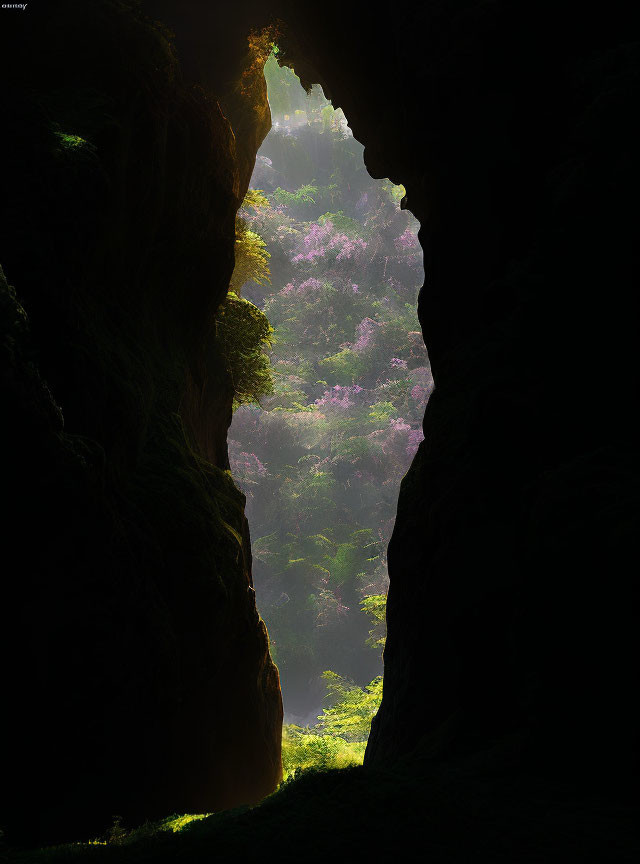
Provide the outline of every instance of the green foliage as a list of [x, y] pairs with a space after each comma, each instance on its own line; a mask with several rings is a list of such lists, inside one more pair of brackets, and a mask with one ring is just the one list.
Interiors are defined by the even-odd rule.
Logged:
[[286, 205], [308, 203], [315, 203], [315, 197], [319, 191], [319, 187], [309, 184], [304, 184], [293, 193], [279, 187], [272, 193], [271, 197], [277, 204]]
[[61, 143], [64, 148], [69, 149], [83, 148], [89, 146], [88, 142], [83, 138], [77, 135], [67, 134], [60, 132], [56, 132], [56, 134]]
[[[250, 230], [245, 219], [238, 214], [235, 225], [235, 266], [230, 282], [230, 291], [239, 296], [243, 285], [250, 282], [259, 285], [271, 282], [271, 276], [268, 262], [271, 256], [266, 243], [258, 233]], [[271, 204], [261, 190], [249, 189], [243, 201], [241, 209], [246, 211], [250, 209], [257, 211], [269, 209]]]
[[396, 415], [396, 409], [394, 405], [391, 401], [381, 401], [370, 405], [371, 409], [368, 416], [376, 423], [384, 423]]
[[370, 595], [364, 598], [361, 602], [361, 607], [365, 613], [373, 617], [375, 621], [381, 621], [385, 619], [386, 605], [386, 595], [382, 594]]
[[366, 367], [366, 360], [349, 348], [345, 348], [340, 351], [322, 360], [319, 365], [322, 370], [330, 376], [329, 382], [338, 381], [348, 381], [352, 382], [358, 379], [362, 374]]
[[270, 271], [268, 263], [271, 254], [266, 249], [266, 244], [259, 234], [249, 229], [243, 219], [239, 217], [236, 220], [235, 265], [230, 282], [230, 291], [238, 295], [243, 285], [249, 282], [260, 284], [270, 283]]
[[331, 105], [327, 105], [322, 109], [321, 114], [323, 127], [325, 130], [330, 129], [333, 121], [335, 111]]
[[329, 698], [335, 700], [333, 706], [325, 709], [319, 717], [316, 728], [321, 729], [325, 734], [340, 737], [350, 742], [367, 741], [372, 719], [379, 707], [382, 697], [382, 676], [377, 676], [364, 689], [333, 671], [325, 671], [323, 677], [327, 683]]
[[368, 595], [360, 601], [361, 610], [374, 619], [374, 626], [370, 631], [366, 644], [372, 647], [384, 647], [386, 640], [386, 627], [385, 622], [387, 597], [383, 594]]
[[264, 74], [268, 88], [270, 109], [273, 117], [277, 117], [294, 114], [305, 107], [305, 95], [300, 85], [300, 80], [293, 70], [286, 65], [280, 66], [275, 58], [280, 52], [276, 45], [272, 52], [264, 67]]
[[382, 189], [389, 197], [393, 201], [399, 204], [406, 194], [406, 188], [401, 184], [396, 185], [387, 179], [381, 182]]
[[323, 131], [326, 132], [339, 129], [346, 124], [346, 118], [341, 108], [334, 109], [332, 105], [329, 103], [322, 108], [320, 113]]
[[344, 738], [327, 734], [318, 734], [310, 730], [294, 725], [283, 726], [282, 748], [283, 778], [295, 777], [298, 772], [313, 769], [317, 770], [338, 769], [354, 765], [360, 765], [363, 761], [366, 742], [350, 741]]
[[[234, 405], [258, 403], [262, 397], [273, 394], [274, 384], [267, 349], [271, 347], [274, 332], [265, 314], [252, 303], [240, 297], [240, 289], [248, 282], [262, 284], [270, 282], [269, 254], [265, 242], [259, 234], [249, 229], [245, 220], [238, 215], [236, 222], [235, 265], [228, 294], [218, 311], [216, 319], [216, 335], [234, 391]], [[269, 201], [261, 190], [249, 189], [243, 201], [242, 209], [262, 210], [270, 207]]]
[[242, 204], [242, 209], [252, 208], [256, 211], [270, 207], [270, 203], [268, 199], [264, 194], [262, 190], [256, 189], [249, 189], [246, 194]]
[[282, 748], [283, 772], [285, 780], [299, 771], [332, 769], [362, 764], [372, 719], [379, 707], [382, 696], [382, 676], [378, 676], [363, 689], [351, 681], [330, 671], [325, 671], [322, 676], [327, 683], [328, 697], [335, 703], [323, 711], [316, 726], [310, 728], [288, 725], [283, 728]]
[[76, 860], [81, 860], [83, 849], [97, 847], [130, 847], [140, 843], [157, 842], [164, 836], [178, 834], [190, 825], [207, 818], [213, 814], [185, 814], [170, 816], [155, 822], [147, 821], [137, 827], [129, 829], [122, 826], [122, 817], [116, 816], [112, 825], [103, 836], [83, 842], [78, 842], [60, 847], [47, 847], [41, 851], [42, 860], [49, 860], [49, 853], [52, 859], [56, 857], [56, 852], [60, 851], [66, 860], [67, 856]]
[[346, 583], [349, 579], [357, 570], [356, 563], [359, 557], [359, 550], [354, 544], [346, 542], [338, 545], [335, 555], [327, 560], [327, 568], [330, 574], [329, 582], [332, 588], [336, 588]]
[[335, 213], [328, 212], [319, 217], [318, 223], [323, 225], [327, 222], [331, 222], [335, 230], [350, 237], [364, 237], [369, 233], [364, 229], [362, 224], [355, 219], [344, 215], [343, 211], [341, 210]]
[[274, 411], [281, 410], [296, 412], [312, 412], [315, 408], [307, 403], [306, 391], [291, 381], [291, 376], [286, 376], [276, 370], [271, 370], [274, 377], [274, 389], [272, 398], [270, 401], [270, 410]]
[[269, 358], [265, 349], [271, 346], [273, 331], [265, 314], [249, 301], [239, 297], [234, 293], [230, 292], [218, 311], [216, 322], [216, 335], [234, 390], [234, 401], [236, 405], [258, 403], [262, 397], [273, 393], [273, 378], [271, 372]]

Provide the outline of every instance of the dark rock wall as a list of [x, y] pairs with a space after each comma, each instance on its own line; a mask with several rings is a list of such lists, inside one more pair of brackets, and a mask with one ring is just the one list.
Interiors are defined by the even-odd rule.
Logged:
[[406, 185], [408, 206], [420, 220], [427, 275], [418, 310], [437, 383], [425, 417], [426, 439], [403, 485], [389, 559], [391, 580], [383, 705], [373, 727], [366, 758], [369, 765], [393, 761], [417, 751], [435, 756], [486, 749], [497, 740], [517, 741], [523, 763], [546, 771], [627, 772], [637, 765], [637, 605], [633, 594], [640, 498], [638, 491], [638, 254], [637, 250], [639, 31], [632, 5], [616, 2], [592, 11], [575, 2], [525, 4], [496, 0], [434, 0], [381, 10], [359, 3], [261, 2], [223, 13], [207, 0], [185, 6], [164, 0], [150, 3], [167, 17], [195, 75], [207, 75], [206, 49], [222, 16], [258, 27], [280, 20], [280, 46], [304, 81], [321, 83], [363, 143], [370, 172]]
[[403, 485], [389, 556], [390, 579], [384, 697], [368, 746], [366, 763], [379, 764], [418, 752], [439, 756], [483, 750], [500, 740], [518, 741], [523, 766], [595, 776], [638, 770], [638, 606], [634, 590], [640, 508], [638, 481], [638, 163], [639, 31], [631, 7], [615, 3], [592, 13], [570, 2], [528, 5], [505, 2], [433, 2], [406, 5], [379, 17], [346, 8], [319, 17], [291, 6], [290, 58], [312, 80], [323, 80], [363, 144], [370, 171], [406, 184], [409, 206], [421, 222], [427, 276], [418, 307], [436, 384], [423, 424], [426, 438]]
[[3, 660], [2, 822], [12, 836], [79, 837], [104, 830], [118, 814], [129, 823], [173, 812], [200, 812], [256, 801], [274, 788], [280, 777], [281, 698], [277, 671], [270, 658], [265, 628], [256, 610], [243, 498], [227, 474], [225, 435], [231, 414], [231, 393], [214, 343], [213, 318], [233, 268], [234, 215], [248, 180], [229, 123], [211, 94], [183, 85], [173, 51], [163, 32], [122, 2], [35, 4], [33, 13], [0, 21], [2, 98], [0, 238], [2, 324]]
[[280, 692], [250, 587], [250, 556], [241, 498], [223, 472], [230, 400], [209, 327], [232, 268], [233, 218], [268, 119], [256, 56], [248, 54], [247, 33], [280, 20], [281, 46], [304, 79], [322, 83], [364, 144], [369, 171], [406, 185], [409, 206], [421, 222], [428, 277], [418, 308], [437, 386], [425, 416], [425, 440], [404, 482], [391, 546], [385, 693], [366, 754], [368, 764], [486, 750], [497, 741], [516, 741], [524, 762], [546, 772], [625, 773], [637, 766], [637, 609], [635, 597], [640, 475], [637, 444], [638, 360], [638, 33], [631, 4], [612, 2], [594, 12], [575, 2], [523, 4], [499, 0], [433, 0], [375, 11], [370, 4], [147, 0], [144, 10], [173, 29], [183, 79], [165, 37], [123, 2], [38, 4], [3, 28], [0, 261], [18, 300], [3, 281], [3, 486], [10, 504], [5, 525], [5, 597], [3, 696], [9, 706], [5, 784], [12, 803], [7, 821], [42, 819], [44, 835], [104, 827], [104, 814], [141, 818], [161, 812], [203, 810], [261, 797], [279, 777]]

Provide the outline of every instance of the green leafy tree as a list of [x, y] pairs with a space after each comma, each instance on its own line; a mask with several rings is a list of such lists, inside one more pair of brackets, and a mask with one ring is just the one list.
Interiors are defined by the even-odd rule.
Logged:
[[361, 607], [364, 612], [372, 618], [374, 622], [374, 626], [370, 631], [367, 644], [373, 647], [384, 647], [386, 640], [386, 628], [385, 624], [386, 608], [386, 595], [382, 594], [375, 594], [364, 597], [361, 601]]
[[216, 336], [234, 389], [234, 404], [238, 406], [244, 404], [259, 403], [262, 398], [273, 393], [273, 380], [267, 349], [271, 347], [273, 331], [265, 314], [251, 302], [230, 292], [218, 311], [216, 322]]
[[354, 765], [362, 764], [366, 743], [349, 741], [343, 738], [326, 734], [318, 734], [295, 725], [288, 725], [283, 728], [282, 750], [283, 776], [285, 780], [294, 777], [301, 771], [339, 769]]
[[349, 741], [367, 741], [372, 719], [379, 707], [382, 696], [382, 676], [377, 676], [370, 684], [363, 688], [332, 671], [325, 671], [323, 677], [327, 683], [328, 697], [335, 700], [332, 707], [326, 708], [318, 718], [317, 728], [322, 730], [325, 734], [341, 737]]
[[[249, 228], [245, 219], [238, 215], [235, 225], [235, 264], [230, 283], [230, 292], [240, 297], [242, 286], [249, 282], [261, 285], [270, 282], [269, 260], [271, 256], [265, 242], [259, 234]], [[249, 209], [256, 211], [270, 206], [268, 199], [258, 190], [250, 189], [244, 199], [242, 207], [245, 211]]]
[[305, 184], [294, 192], [290, 192], [279, 187], [272, 193], [272, 198], [277, 204], [284, 205], [311, 203], [316, 203], [315, 195], [316, 197], [320, 188], [310, 184]]

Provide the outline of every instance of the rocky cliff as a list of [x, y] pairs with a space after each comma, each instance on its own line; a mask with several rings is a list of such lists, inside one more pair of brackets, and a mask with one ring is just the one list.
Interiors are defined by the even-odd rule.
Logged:
[[[527, 7], [507, 2], [430, 2], [377, 13], [361, 4], [280, 2], [250, 4], [228, 17], [230, 29], [278, 23], [280, 55], [307, 83], [320, 82], [364, 146], [368, 171], [406, 185], [408, 206], [419, 219], [427, 275], [418, 310], [436, 384], [424, 421], [425, 440], [403, 484], [389, 557], [390, 580], [383, 705], [373, 726], [366, 763], [391, 764], [418, 752], [439, 758], [486, 749], [499, 741], [517, 741], [523, 765], [550, 772], [633, 772], [637, 767], [636, 626], [638, 610], [628, 560], [635, 560], [640, 499], [638, 495], [637, 200], [640, 178], [633, 154], [638, 147], [638, 21], [626, 3], [612, 3], [602, 16], [566, 2]], [[150, 3], [171, 23], [194, 76], [204, 75], [214, 5], [202, 0], [195, 10], [160, 0]]]
[[356, 3], [250, 2], [242, 5], [148, 0], [143, 9], [173, 30], [179, 65], [163, 31], [120, 2], [61, 3], [4, 29], [1, 262], [15, 295], [2, 283], [5, 422], [2, 471], [10, 506], [4, 546], [18, 562], [8, 571], [10, 626], [3, 630], [13, 812], [41, 811], [44, 826], [69, 824], [83, 832], [96, 813], [201, 810], [259, 797], [278, 780], [279, 690], [252, 595], [242, 501], [223, 469], [228, 400], [208, 328], [232, 269], [233, 219], [267, 115], [246, 35], [279, 22], [282, 54], [308, 82], [320, 81], [364, 144], [369, 171], [406, 185], [408, 206], [420, 220], [428, 274], [418, 309], [436, 384], [425, 418], [425, 440], [403, 485], [391, 547], [384, 699], [366, 752], [368, 766], [431, 765], [507, 751], [510, 772], [616, 781], [637, 773], [637, 538], [639, 513], [638, 396], [638, 31], [630, 5], [614, 2], [595, 12], [569, 1], [531, 5], [471, 0], [409, 4], [379, 14]]
[[274, 788], [280, 777], [281, 698], [277, 671], [270, 659], [266, 631], [256, 609], [243, 497], [229, 477], [225, 441], [233, 397], [216, 349], [213, 320], [232, 273], [235, 213], [248, 179], [229, 123], [213, 95], [184, 85], [168, 35], [129, 4], [66, 2], [2, 22], [3, 108], [0, 258], [8, 282], [2, 278], [4, 571], [3, 606], [3, 786], [8, 798], [2, 822], [51, 839], [99, 831], [117, 814], [134, 821], [170, 812], [211, 810], [256, 801]]

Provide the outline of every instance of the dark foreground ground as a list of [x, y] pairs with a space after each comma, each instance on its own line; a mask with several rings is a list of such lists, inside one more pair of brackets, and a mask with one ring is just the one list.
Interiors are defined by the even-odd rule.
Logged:
[[50, 862], [205, 862], [259, 859], [286, 862], [385, 860], [394, 855], [399, 861], [458, 862], [490, 861], [495, 862], [621, 862], [640, 860], [639, 802], [629, 790], [607, 788], [604, 780], [599, 792], [583, 782], [550, 782], [495, 767], [487, 768], [486, 757], [475, 758], [473, 764], [468, 761], [437, 767], [414, 764], [401, 772], [384, 772], [358, 768], [306, 775], [284, 785], [258, 807], [223, 812], [191, 823], [175, 832], [169, 820], [130, 831], [113, 830], [106, 845], [80, 843], [37, 850], [10, 850], [9, 860], [18, 864]]

